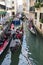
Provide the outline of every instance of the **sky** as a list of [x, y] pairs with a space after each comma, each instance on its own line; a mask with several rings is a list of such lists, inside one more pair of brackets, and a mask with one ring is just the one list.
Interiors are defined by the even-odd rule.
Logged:
[[22, 0], [17, 0], [18, 4], [18, 5], [22, 5]]

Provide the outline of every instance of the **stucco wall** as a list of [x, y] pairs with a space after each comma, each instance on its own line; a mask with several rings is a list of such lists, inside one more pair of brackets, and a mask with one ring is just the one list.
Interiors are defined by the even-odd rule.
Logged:
[[[37, 9], [35, 9], [35, 12], [37, 12], [37, 19], [34, 19], [34, 22], [33, 22], [36, 28], [39, 32], [40, 33], [43, 35], [43, 23], [39, 22], [40, 17], [40, 13], [43, 13], [43, 7]], [[40, 23], [42, 26], [40, 30]], [[36, 21], [36, 22], [35, 23], [35, 21]]]

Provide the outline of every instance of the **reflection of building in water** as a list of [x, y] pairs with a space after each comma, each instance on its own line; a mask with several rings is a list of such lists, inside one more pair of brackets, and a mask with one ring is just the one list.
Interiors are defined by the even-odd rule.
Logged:
[[18, 65], [19, 61], [19, 56], [21, 52], [21, 48], [20, 48], [17, 50], [12, 52], [11, 55], [11, 65], [15, 65], [13, 64]]

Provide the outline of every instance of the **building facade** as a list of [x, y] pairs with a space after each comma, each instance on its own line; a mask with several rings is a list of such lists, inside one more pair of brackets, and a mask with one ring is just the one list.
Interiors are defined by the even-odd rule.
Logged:
[[2, 19], [6, 14], [6, 9], [5, 0], [0, 0], [0, 17], [1, 21]]
[[23, 6], [22, 5], [18, 5], [18, 11], [17, 9], [18, 13], [22, 13], [23, 11]]
[[14, 15], [13, 16], [16, 14], [17, 10], [17, 0], [5, 0], [6, 5], [6, 9], [10, 16]]
[[17, 5], [17, 0], [12, 0], [12, 15], [15, 15], [17, 12], [17, 7], [18, 3]]
[[30, 14], [30, 18], [34, 19], [33, 20], [33, 22], [35, 26], [39, 33], [43, 34], [43, 0], [30, 0], [30, 12], [29, 10]]
[[12, 1], [10, 0], [5, 0], [6, 10], [9, 15], [10, 17], [11, 15], [12, 5]]
[[23, 0], [23, 12], [27, 15], [29, 15], [29, 9], [30, 3], [29, 5], [29, 0]]
[[39, 31], [39, 32], [43, 34], [43, 0], [36, 0], [35, 7], [35, 17], [34, 21], [36, 24], [36, 26]]
[[29, 0], [30, 4], [29, 14], [30, 18], [33, 18], [34, 19], [35, 7], [34, 6], [35, 0]]

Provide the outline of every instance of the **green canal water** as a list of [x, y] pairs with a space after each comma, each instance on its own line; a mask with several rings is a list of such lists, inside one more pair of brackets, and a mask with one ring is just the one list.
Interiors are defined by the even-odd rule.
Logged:
[[16, 51], [12, 53], [9, 48], [9, 46], [2, 55], [1, 57], [0, 55], [0, 65], [43, 65], [43, 38], [41, 38], [41, 35], [40, 37], [38, 33], [37, 36], [35, 36], [32, 34], [31, 33], [29, 30], [28, 32], [27, 25], [25, 25], [27, 23], [24, 23], [24, 34], [23, 40], [22, 47], [20, 48]]

